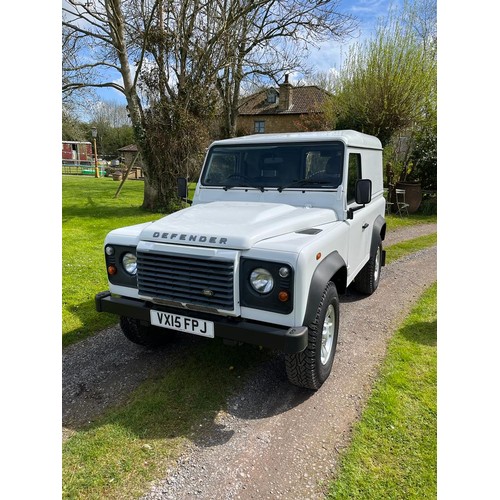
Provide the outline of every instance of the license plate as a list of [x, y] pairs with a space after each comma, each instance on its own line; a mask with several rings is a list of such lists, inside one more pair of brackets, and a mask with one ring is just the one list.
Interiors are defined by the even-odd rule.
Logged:
[[160, 311], [150, 310], [150, 316], [152, 325], [164, 328], [212, 338], [214, 338], [214, 323], [197, 318], [192, 318]]

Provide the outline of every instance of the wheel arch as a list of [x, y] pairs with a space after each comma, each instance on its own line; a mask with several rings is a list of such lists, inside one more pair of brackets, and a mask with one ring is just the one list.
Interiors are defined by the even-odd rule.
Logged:
[[306, 309], [303, 324], [308, 326], [314, 319], [319, 301], [320, 301], [325, 288], [328, 282], [332, 281], [335, 285], [338, 293], [344, 293], [346, 289], [347, 277], [347, 266], [344, 260], [336, 250], [324, 258], [315, 270], [310, 285]]
[[385, 240], [386, 230], [386, 223], [385, 218], [380, 215], [378, 215], [374, 222], [372, 231], [371, 252], [373, 253], [377, 246], [380, 238], [381, 241]]

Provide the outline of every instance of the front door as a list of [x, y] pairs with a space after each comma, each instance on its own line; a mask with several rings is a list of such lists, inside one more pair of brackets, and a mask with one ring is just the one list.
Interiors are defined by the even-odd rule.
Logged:
[[[362, 268], [368, 260], [371, 240], [372, 227], [367, 219], [369, 214], [369, 210], [363, 208], [353, 212], [353, 218], [346, 221], [350, 225], [349, 236], [348, 259], [348, 282], [351, 282], [354, 277]], [[350, 152], [348, 158], [347, 187], [346, 205], [347, 210], [358, 206], [355, 201], [355, 191], [356, 181], [362, 178], [362, 157], [360, 153], [356, 153]]]

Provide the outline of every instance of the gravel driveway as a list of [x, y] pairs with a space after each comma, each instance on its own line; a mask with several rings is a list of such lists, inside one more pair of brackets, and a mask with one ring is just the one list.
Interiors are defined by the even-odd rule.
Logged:
[[[331, 376], [319, 391], [314, 393], [292, 386], [287, 382], [282, 357], [277, 355], [250, 376], [245, 387], [228, 402], [227, 411], [218, 415], [215, 422], [209, 422], [204, 436], [191, 445], [174, 470], [166, 471], [165, 478], [154, 485], [143, 500], [200, 498], [207, 499], [302, 499], [323, 497], [321, 481], [330, 476], [335, 469], [339, 453], [349, 442], [352, 425], [358, 419], [376, 378], [379, 365], [384, 356], [387, 341], [399, 323], [408, 313], [425, 288], [436, 281], [436, 247], [415, 253], [384, 268], [378, 291], [369, 298], [350, 292], [341, 298], [341, 318], [339, 342]], [[143, 349], [127, 341], [116, 326], [63, 350], [63, 439], [72, 433], [71, 429], [90, 421], [110, 405], [123, 401], [131, 390], [162, 367], [184, 353], [196, 339], [184, 335], [177, 342], [157, 351]], [[386, 245], [437, 231], [434, 225], [408, 227], [387, 235]]]

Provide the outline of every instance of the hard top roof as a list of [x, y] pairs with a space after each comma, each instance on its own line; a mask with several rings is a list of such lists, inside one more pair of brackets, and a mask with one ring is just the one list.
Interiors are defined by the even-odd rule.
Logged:
[[383, 149], [380, 140], [374, 136], [369, 135], [352, 130], [337, 130], [333, 131], [303, 132], [264, 134], [255, 134], [216, 141], [211, 145], [221, 145], [225, 146], [234, 145], [248, 145], [305, 142], [316, 142], [340, 140], [348, 146], [355, 147], [377, 149]]

